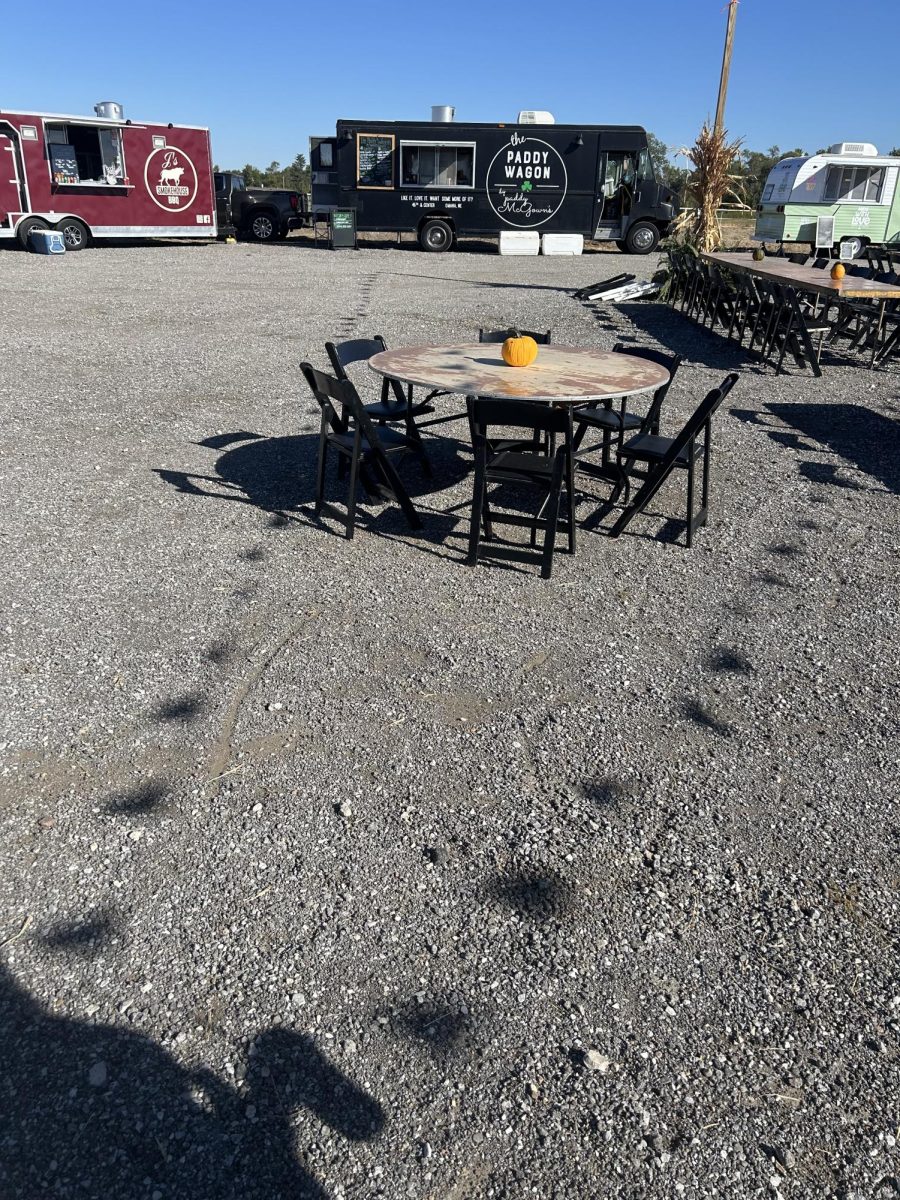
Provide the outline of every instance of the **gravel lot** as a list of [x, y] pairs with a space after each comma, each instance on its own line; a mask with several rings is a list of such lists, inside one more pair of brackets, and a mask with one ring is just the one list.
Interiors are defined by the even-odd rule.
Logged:
[[[406, 248], [333, 253], [287, 244], [99, 249], [58, 259], [0, 252], [4, 590], [0, 925], [0, 1196], [152, 1200], [276, 1197], [595, 1200], [601, 1197], [874, 1197], [900, 1194], [898, 1039], [900, 1033], [897, 558], [900, 505], [900, 371], [829, 362], [824, 378], [766, 373], [721, 341], [652, 302], [593, 311], [569, 290], [628, 268], [648, 275], [656, 262], [600, 253], [575, 259], [508, 259], [482, 252], [433, 257]], [[369, 506], [352, 544], [311, 518], [317, 414], [296, 367], [303, 358], [324, 365], [324, 340], [382, 332], [390, 345], [470, 340], [480, 324], [553, 328], [554, 341], [610, 347], [620, 337], [676, 349], [688, 358], [667, 402], [669, 429], [731, 368], [742, 374], [716, 424], [711, 522], [690, 552], [664, 538], [684, 499], [679, 478], [618, 542], [588, 529], [546, 582], [532, 569], [463, 565], [470, 459], [461, 422], [429, 439], [438, 482], [425, 485], [413, 461], [402, 467], [428, 522], [415, 538], [392, 507]], [[588, 520], [604, 493], [588, 480], [577, 513]]]

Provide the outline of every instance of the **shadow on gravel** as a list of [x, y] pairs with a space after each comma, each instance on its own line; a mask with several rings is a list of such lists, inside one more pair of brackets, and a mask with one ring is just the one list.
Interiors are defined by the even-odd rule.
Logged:
[[485, 891], [486, 898], [500, 902], [522, 917], [536, 921], [543, 921], [564, 915], [573, 909], [572, 888], [566, 881], [555, 875], [543, 872], [523, 871], [500, 875], [489, 883]]
[[628, 789], [620, 782], [610, 777], [589, 781], [582, 783], [582, 791], [586, 799], [599, 809], [606, 810], [617, 809], [626, 804], [630, 804], [632, 797]]
[[164, 804], [169, 790], [167, 786], [157, 781], [150, 781], [137, 785], [123, 794], [114, 796], [107, 804], [106, 811], [109, 815], [138, 816], [145, 816], [155, 811]]
[[618, 324], [614, 319], [614, 314], [625, 318], [644, 334], [654, 339], [670, 352], [682, 354], [686, 360], [713, 369], [728, 371], [739, 370], [759, 372], [761, 368], [748, 359], [747, 353], [733, 343], [701, 326], [678, 311], [661, 302], [652, 301], [628, 302], [611, 305], [596, 303], [589, 306], [597, 321], [611, 330], [622, 340]]
[[[900, 494], [900, 421], [875, 412], [861, 404], [769, 403], [763, 412], [748, 410], [732, 410], [732, 414], [745, 422], [763, 427], [772, 439], [799, 451], [822, 447], [850, 463], [864, 473], [878, 480], [890, 491]], [[862, 489], [858, 482], [838, 477], [836, 465], [813, 462], [800, 463], [801, 474], [812, 481], [853, 489]], [[772, 418], [798, 431], [802, 437], [818, 444], [814, 448], [800, 442], [797, 436], [772, 423]]]
[[294, 1154], [296, 1112], [304, 1107], [340, 1136], [358, 1141], [372, 1138], [385, 1124], [381, 1106], [324, 1058], [311, 1037], [281, 1029], [266, 1031], [255, 1040], [243, 1089], [237, 1090], [204, 1068], [187, 1069], [149, 1038], [125, 1029], [77, 1021], [50, 1014], [26, 992], [6, 969], [0, 966], [0, 1043], [3, 1047], [3, 1071], [0, 1075], [0, 1123], [3, 1133], [0, 1161], [0, 1195], [7, 1197], [91, 1196], [114, 1200], [160, 1197], [177, 1200], [240, 1196], [244, 1200], [274, 1200], [275, 1196], [327, 1200], [329, 1196]]
[[748, 659], [740, 651], [723, 647], [712, 651], [708, 657], [706, 662], [707, 668], [715, 672], [748, 675], [754, 673], [754, 668]]
[[684, 699], [681, 704], [682, 715], [702, 728], [722, 737], [730, 737], [733, 733], [732, 727], [727, 723], [717, 718], [710, 710], [695, 699]]
[[204, 708], [202, 693], [190, 693], [159, 704], [154, 711], [155, 717], [161, 721], [192, 721], [198, 717]]
[[[218, 441], [231, 446], [214, 464], [215, 475], [203, 475], [158, 468], [155, 473], [165, 482], [186, 494], [253, 505], [265, 511], [282, 514], [313, 505], [315, 497], [315, 477], [318, 448], [318, 434], [268, 438], [247, 432], [228, 435], [219, 435], [200, 444]], [[411, 455], [395, 461], [408, 492], [413, 499], [452, 487], [469, 472], [469, 460], [461, 454], [463, 443], [453, 438], [427, 438], [426, 447], [434, 478], [427, 479]], [[326, 479], [326, 499], [343, 505], [347, 489], [346, 482], [336, 480], [335, 457], [332, 453]], [[365, 506], [365, 495], [361, 492], [361, 501]]]
[[388, 1019], [399, 1035], [421, 1042], [434, 1051], [444, 1053], [459, 1048], [472, 1027], [471, 1015], [467, 1005], [455, 992], [448, 995], [430, 996], [420, 993], [398, 1006]]
[[109, 912], [101, 911], [92, 916], [85, 916], [70, 922], [63, 922], [54, 926], [41, 937], [42, 944], [52, 949], [74, 952], [85, 957], [92, 957], [100, 949], [103, 942], [119, 931], [119, 921]]

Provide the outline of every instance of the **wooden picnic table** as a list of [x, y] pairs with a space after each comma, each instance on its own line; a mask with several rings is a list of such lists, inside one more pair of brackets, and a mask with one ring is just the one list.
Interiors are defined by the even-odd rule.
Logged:
[[866, 279], [855, 275], [846, 275], [840, 280], [831, 280], [829, 268], [820, 269], [789, 262], [786, 258], [768, 257], [761, 261], [754, 261], [749, 253], [723, 252], [701, 253], [702, 260], [718, 266], [745, 272], [791, 286], [796, 289], [841, 299], [864, 299], [883, 303], [891, 299], [900, 298], [900, 284], [893, 284]]

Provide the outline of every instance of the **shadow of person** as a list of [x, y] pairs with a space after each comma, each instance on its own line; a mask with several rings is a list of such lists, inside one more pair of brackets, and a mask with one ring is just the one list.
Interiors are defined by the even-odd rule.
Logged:
[[262, 1035], [252, 1068], [250, 1093], [260, 1095], [255, 1114], [238, 1092], [208, 1071], [186, 1069], [146, 1036], [109, 1026], [94, 1025], [48, 1014], [0, 965], [0, 1043], [4, 1048], [0, 1076], [0, 1194], [7, 1200], [43, 1200], [48, 1196], [101, 1198], [105, 1200], [193, 1200], [302, 1198], [306, 1200], [327, 1200], [327, 1192], [296, 1159], [292, 1116], [306, 1103], [339, 1133], [355, 1139], [369, 1137], [383, 1125], [382, 1108], [326, 1061], [309, 1038], [283, 1031]]

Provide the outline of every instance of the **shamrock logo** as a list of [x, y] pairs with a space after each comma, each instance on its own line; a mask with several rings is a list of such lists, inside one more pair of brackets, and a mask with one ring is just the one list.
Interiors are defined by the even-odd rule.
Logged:
[[526, 193], [533, 190], [533, 183], [529, 180], [524, 180], [521, 185], [521, 191]]

